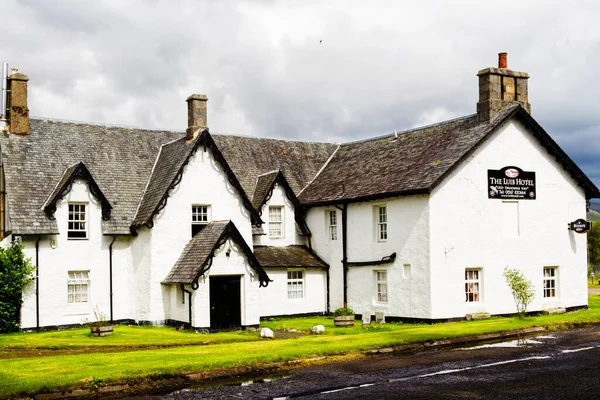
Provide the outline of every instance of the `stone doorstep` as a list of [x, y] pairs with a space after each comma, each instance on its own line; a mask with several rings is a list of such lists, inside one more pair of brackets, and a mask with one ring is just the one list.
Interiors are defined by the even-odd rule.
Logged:
[[558, 314], [562, 314], [566, 313], [566, 309], [562, 307], [557, 307], [553, 308], [544, 309], [541, 313], [545, 315]]
[[[410, 352], [417, 350], [424, 350], [438, 347], [441, 348], [455, 345], [474, 344], [482, 344], [482, 342], [503, 338], [507, 339], [512, 338], [517, 338], [524, 335], [546, 331], [553, 326], [560, 326], [561, 324], [554, 325], [525, 328], [509, 331], [504, 331], [493, 333], [460, 337], [451, 339], [443, 339], [435, 341], [408, 344], [363, 351], [362, 353], [366, 355], [384, 354]], [[327, 355], [309, 358], [293, 360], [262, 365], [261, 367], [242, 367], [209, 371], [184, 375], [191, 383], [209, 379], [214, 379], [225, 378], [255, 373], [260, 370], [265, 372], [289, 366], [302, 364], [306, 362], [321, 361], [327, 359]], [[102, 393], [114, 393], [133, 388], [128, 385], [115, 385], [102, 387], [97, 391], [93, 389], [76, 389], [70, 392], [60, 392], [35, 395], [31, 397], [25, 397], [25, 399], [46, 400], [51, 400], [63, 398], [89, 397]]]

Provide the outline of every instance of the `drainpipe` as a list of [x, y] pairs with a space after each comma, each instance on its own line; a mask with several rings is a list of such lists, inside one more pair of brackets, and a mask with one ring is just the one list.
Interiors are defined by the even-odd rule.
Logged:
[[180, 284], [181, 291], [188, 294], [188, 298], [189, 314], [189, 320], [190, 328], [193, 328], [192, 321], [192, 292], [185, 289], [184, 284]]
[[110, 321], [112, 324], [113, 320], [113, 245], [116, 240], [116, 235], [113, 235], [113, 238], [109, 246], [109, 282], [110, 298], [109, 296], [110, 304]]
[[330, 266], [327, 266], [326, 271], [326, 309], [328, 315], [331, 312], [330, 309]]
[[39, 301], [39, 243], [41, 239], [41, 236], [38, 236], [36, 243], [36, 297], [36, 330], [39, 330], [40, 326], [40, 322]]
[[342, 207], [335, 206], [342, 211], [342, 248], [343, 256], [342, 260], [343, 270], [343, 280], [344, 292], [343, 290], [344, 298], [344, 307], [347, 307], [347, 270], [348, 272], [347, 257], [347, 210], [348, 204], [343, 202]]

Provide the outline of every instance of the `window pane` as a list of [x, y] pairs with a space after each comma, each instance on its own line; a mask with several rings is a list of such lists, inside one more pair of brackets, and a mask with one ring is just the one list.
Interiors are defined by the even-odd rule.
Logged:
[[289, 299], [299, 299], [303, 298], [304, 293], [303, 292], [303, 284], [304, 286], [303, 277], [303, 271], [299, 271], [287, 271], [287, 293]]
[[89, 271], [69, 271], [68, 274], [68, 303], [88, 302], [89, 298]]
[[465, 296], [466, 302], [478, 302], [480, 299], [480, 270], [465, 270]]
[[269, 209], [269, 237], [283, 237], [283, 207], [279, 206], [270, 206]]

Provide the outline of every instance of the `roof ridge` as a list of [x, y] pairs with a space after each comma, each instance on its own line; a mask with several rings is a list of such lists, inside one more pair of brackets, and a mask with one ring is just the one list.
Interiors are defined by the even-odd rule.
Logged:
[[[471, 118], [475, 117], [478, 114], [469, 114], [469, 115], [458, 117], [451, 119], [431, 124], [413, 128], [408, 129], [401, 131], [395, 133], [398, 135], [405, 134], [427, 129], [433, 128], [441, 125]], [[342, 143], [341, 146], [357, 144], [378, 140], [393, 136], [394, 132], [389, 134], [381, 135], [369, 138], [348, 142]]]
[[156, 132], [167, 132], [185, 134], [185, 131], [171, 129], [149, 128], [145, 128], [140, 126], [134, 125], [120, 124], [112, 123], [83, 121], [49, 117], [37, 116], [30, 116], [29, 119], [34, 120], [50, 122], [56, 122], [68, 124], [86, 125], [113, 128], [121, 128], [126, 129], [147, 131]]
[[340, 149], [342, 145], [338, 144], [336, 148], [326, 161], [317, 172], [313, 178], [301, 189], [297, 195], [298, 199], [299, 198], [302, 192], [311, 185], [314, 181], [322, 172], [328, 165], [337, 153], [339, 149]]
[[146, 180], [146, 184], [142, 193], [139, 199], [135, 214], [134, 214], [132, 219], [130, 223], [130, 226], [137, 219], [141, 205], [144, 199], [149, 186], [151, 180], [154, 174], [155, 169], [165, 144], [164, 144], [162, 145], [161, 145], [157, 154], [154, 161], [152, 168], [148, 177]]
[[265, 172], [261, 174], [257, 175], [257, 180], [258, 178], [259, 177], [269, 175], [274, 173], [278, 173], [280, 172], [280, 168], [276, 168], [270, 171], [266, 172]]
[[262, 137], [251, 135], [232, 134], [215, 132], [210, 134], [214, 137], [224, 136], [229, 137], [237, 137], [247, 139], [255, 139], [269, 141], [287, 142], [296, 143], [324, 144], [330, 145], [334, 145], [339, 144], [334, 142], [318, 141], [314, 141], [291, 139], [280, 139], [276, 138]]

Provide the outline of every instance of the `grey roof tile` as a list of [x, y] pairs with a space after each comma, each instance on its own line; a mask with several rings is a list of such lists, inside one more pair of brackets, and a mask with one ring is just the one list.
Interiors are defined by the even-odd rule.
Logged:
[[31, 135], [24, 137], [1, 133], [0, 138], [6, 180], [8, 211], [12, 232], [17, 235], [57, 233], [56, 222], [47, 218], [42, 208], [45, 202], [51, 194], [67, 168], [78, 162], [84, 162], [93, 177], [113, 207], [110, 221], [102, 221], [103, 233], [120, 234], [130, 234], [129, 228], [161, 144], [182, 137], [182, 132], [157, 131], [69, 122], [59, 122], [50, 120], [30, 119]]
[[358, 142], [343, 144], [322, 171], [298, 197], [302, 204], [324, 204], [345, 201], [355, 201], [396, 195], [426, 192], [469, 151], [498, 125], [516, 107], [510, 106], [501, 112], [489, 123], [478, 123], [476, 115], [469, 116], [399, 133], [396, 139], [394, 134]]
[[264, 268], [272, 267], [297, 268], [326, 268], [329, 266], [318, 257], [307, 246], [292, 245], [288, 246], [254, 246], [254, 254]]
[[235, 226], [233, 222], [229, 221], [214, 221], [208, 224], [187, 243], [179, 258], [167, 276], [162, 282], [166, 284], [190, 284], [197, 283], [198, 278], [207, 271], [211, 266], [215, 250], [224, 244], [226, 239], [230, 238], [241, 247], [247, 258], [250, 265], [258, 274], [262, 286], [267, 286], [269, 281], [268, 276], [252, 252]]

